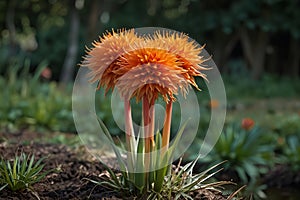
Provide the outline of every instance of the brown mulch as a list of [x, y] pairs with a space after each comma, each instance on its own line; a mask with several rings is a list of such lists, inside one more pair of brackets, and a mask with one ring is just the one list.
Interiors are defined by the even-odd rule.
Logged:
[[[72, 148], [59, 144], [52, 144], [31, 142], [26, 144], [22, 144], [20, 143], [28, 133], [20, 134], [16, 136], [0, 133], [0, 138], [7, 138], [4, 140], [0, 141], [0, 156], [7, 160], [8, 159], [12, 159], [15, 155], [19, 155], [23, 152], [29, 154], [34, 154], [37, 159], [44, 157], [48, 157], [44, 160], [45, 166], [44, 170], [55, 169], [59, 169], [59, 171], [49, 173], [42, 181], [33, 185], [34, 193], [30, 191], [13, 192], [6, 188], [0, 192], [0, 199], [17, 199], [37, 199], [36, 194], [41, 200], [56, 199], [100, 199], [107, 200], [128, 199], [132, 199], [134, 198], [118, 197], [118, 194], [112, 192], [101, 186], [97, 185], [86, 179], [100, 180], [99, 175], [105, 171], [104, 167], [99, 161], [95, 159], [82, 147]], [[210, 191], [204, 190], [193, 194], [194, 199], [211, 200], [226, 200], [222, 195], [213, 193]], [[36, 133], [30, 133], [31, 137]], [[7, 141], [14, 141], [8, 143]]]
[[289, 166], [283, 165], [277, 165], [279, 166], [275, 166], [263, 179], [263, 182], [269, 186], [270, 187], [282, 188], [286, 187], [295, 186], [300, 186], [300, 171], [291, 170]]
[[[35, 143], [28, 145], [10, 145], [0, 146], [0, 155], [6, 159], [10, 159], [14, 157], [14, 155], [20, 155], [21, 152], [33, 154], [38, 158], [36, 159], [47, 156], [46, 160], [44, 160], [45, 164], [45, 170], [54, 169], [58, 169], [58, 172], [53, 172], [48, 175], [40, 182], [33, 186], [35, 192], [42, 199], [85, 199], [89, 197], [92, 199], [100, 199], [105, 196], [108, 196], [107, 192], [105, 188], [99, 187], [84, 178], [99, 180], [98, 175], [105, 170], [102, 165], [95, 161], [83, 160], [77, 152], [63, 145], [49, 144], [39, 144]], [[36, 199], [33, 193], [28, 191], [18, 192], [11, 192], [8, 188], [0, 193], [0, 199]]]

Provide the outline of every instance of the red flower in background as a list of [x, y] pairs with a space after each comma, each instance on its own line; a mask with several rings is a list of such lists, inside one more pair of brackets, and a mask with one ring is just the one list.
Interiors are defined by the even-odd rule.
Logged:
[[50, 68], [49, 67], [45, 67], [42, 71], [40, 75], [42, 78], [47, 79], [49, 80], [52, 76], [52, 72]]
[[255, 123], [253, 119], [249, 118], [244, 118], [242, 121], [241, 126], [244, 130], [248, 130], [247, 131], [252, 129], [254, 127]]

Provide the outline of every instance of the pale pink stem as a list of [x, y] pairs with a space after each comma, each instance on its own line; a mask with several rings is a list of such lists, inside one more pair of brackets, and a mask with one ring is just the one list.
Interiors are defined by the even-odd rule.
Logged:
[[127, 147], [127, 154], [128, 166], [132, 171], [134, 164], [134, 150], [133, 148], [134, 144], [132, 144], [132, 142], [136, 141], [131, 138], [134, 137], [134, 134], [132, 121], [131, 110], [130, 101], [128, 100], [124, 100], [124, 104], [125, 122], [126, 143]]
[[169, 146], [170, 134], [171, 123], [172, 113], [172, 106], [173, 102], [171, 101], [169, 101], [166, 105], [166, 109], [165, 122], [163, 130], [162, 139], [162, 148], [167, 148], [167, 150]]
[[[131, 109], [130, 102], [129, 100], [125, 100], [124, 102], [125, 118], [125, 124], [126, 140], [128, 137], [128, 139], [132, 136], [133, 132], [132, 118], [131, 113]], [[128, 147], [129, 149], [127, 150], [131, 150], [129, 145]], [[127, 141], [128, 143], [128, 140]]]

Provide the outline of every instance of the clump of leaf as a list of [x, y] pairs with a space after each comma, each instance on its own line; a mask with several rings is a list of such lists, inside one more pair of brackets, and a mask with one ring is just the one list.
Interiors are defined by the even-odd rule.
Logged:
[[16, 156], [13, 161], [5, 161], [2, 157], [0, 160], [0, 191], [7, 187], [13, 191], [21, 191], [25, 189], [28, 189], [32, 191], [32, 185], [38, 182], [46, 176], [51, 170], [43, 172], [42, 171], [45, 165], [41, 162], [46, 158], [42, 158], [35, 162], [35, 158], [34, 155], [30, 156], [23, 153], [19, 156]]
[[[143, 199], [151, 200], [162, 199], [188, 199], [193, 200], [193, 192], [200, 192], [205, 190], [213, 193], [222, 194], [224, 191], [224, 186], [231, 184], [235, 184], [229, 181], [210, 181], [221, 169], [216, 170], [216, 168], [223, 164], [224, 162], [215, 165], [206, 170], [202, 171], [201, 173], [193, 174], [193, 169], [198, 159], [198, 158], [193, 161], [181, 167], [181, 159], [177, 166], [173, 166], [171, 170], [170, 174], [164, 177], [162, 187], [160, 192], [153, 190], [155, 189], [149, 190], [145, 193], [139, 195], [135, 193], [130, 193], [130, 188], [129, 181], [123, 173], [119, 173], [112, 171], [107, 165], [107, 172], [103, 173], [101, 177], [105, 180], [102, 181], [90, 180], [90, 181], [98, 185], [106, 186], [108, 190], [115, 191], [126, 196], [131, 195]], [[245, 187], [242, 187], [237, 190], [227, 195], [227, 200], [236, 199], [237, 194]]]
[[[201, 172], [202, 173], [193, 174], [193, 170], [195, 165], [199, 158], [198, 158], [191, 162], [181, 167], [181, 159], [176, 167], [172, 169], [171, 174], [165, 177], [161, 193], [154, 192], [156, 191], [151, 191], [147, 199], [191, 199], [189, 200], [195, 199], [190, 195], [194, 192], [199, 192], [206, 190], [210, 191], [214, 193], [222, 194], [222, 190], [224, 190], [223, 186], [230, 184], [235, 184], [229, 181], [210, 181], [210, 179], [214, 177], [221, 169], [214, 171], [217, 167], [224, 163], [224, 161], [211, 167]], [[239, 190], [231, 194], [227, 199], [232, 199], [242, 188], [239, 189]]]
[[[191, 195], [192, 192], [202, 190], [207, 190], [222, 193], [222, 186], [234, 183], [227, 181], [210, 181], [213, 176], [221, 170], [214, 170], [219, 166], [225, 162], [221, 162], [209, 168], [198, 174], [193, 174], [193, 170], [195, 165], [199, 159], [199, 156], [193, 161], [181, 167], [181, 162], [175, 167], [171, 168], [168, 162], [173, 156], [186, 124], [179, 130], [172, 144], [161, 159], [152, 159], [152, 162], [156, 161], [156, 163], [151, 163], [150, 167], [157, 165], [160, 167], [155, 168], [148, 173], [137, 172], [133, 173], [128, 171], [127, 167], [122, 158], [121, 153], [117, 148], [115, 148], [113, 140], [103, 122], [99, 118], [99, 123], [113, 148], [120, 166], [121, 170], [119, 173], [114, 171], [103, 163], [107, 170], [108, 171], [102, 174], [101, 173], [102, 181], [90, 180], [91, 182], [108, 188], [108, 190], [114, 191], [125, 196], [134, 196], [140, 199], [145, 199], [149, 200], [156, 199], [193, 199]], [[156, 134], [155, 148], [156, 148], [152, 155], [152, 158], [159, 158], [158, 150], [162, 148], [161, 143], [161, 133]], [[143, 166], [142, 162], [139, 161], [140, 157], [136, 156], [138, 160], [134, 160], [134, 166]], [[232, 199], [240, 190], [231, 194], [228, 199]], [[139, 145], [135, 148], [136, 150], [135, 156], [139, 152]], [[133, 143], [138, 144], [142, 141], [138, 139]], [[145, 182], [145, 176], [151, 177]]]

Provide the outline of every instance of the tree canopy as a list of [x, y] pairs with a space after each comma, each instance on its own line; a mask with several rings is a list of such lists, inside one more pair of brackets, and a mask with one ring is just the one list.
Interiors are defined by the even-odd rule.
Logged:
[[48, 66], [52, 70], [54, 80], [70, 81], [74, 74], [72, 70], [76, 69], [76, 64], [80, 62], [85, 50], [85, 45], [88, 45], [106, 30], [123, 28], [152, 27], [164, 27], [187, 33], [201, 44], [206, 44], [206, 48], [222, 72], [232, 74], [249, 73], [253, 78], [258, 79], [265, 73], [271, 73], [280, 75], [284, 74], [296, 77], [300, 76], [300, 57], [299, 53], [300, 47], [300, 2], [296, 0], [218, 0], [212, 1], [204, 0], [147, 0], [143, 1], [137, 0], [61, 0], [21, 0], [0, 1], [0, 25], [1, 29], [0, 50], [0, 73], [4, 73], [9, 65], [16, 64], [21, 64], [25, 59], [29, 59], [32, 70], [42, 62], [46, 62]]

